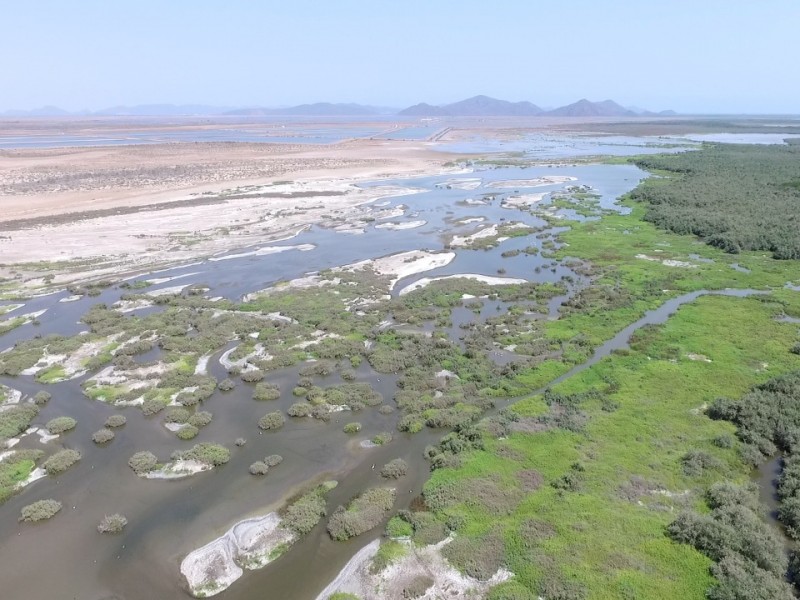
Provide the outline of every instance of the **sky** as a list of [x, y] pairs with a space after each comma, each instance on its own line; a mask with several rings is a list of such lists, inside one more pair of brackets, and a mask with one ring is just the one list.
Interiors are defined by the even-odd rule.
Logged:
[[0, 111], [54, 105], [69, 110], [96, 110], [110, 106], [160, 103], [274, 107], [321, 101], [361, 103], [401, 108], [422, 101], [440, 105], [479, 94], [515, 101], [528, 100], [545, 107], [555, 107], [583, 99], [616, 101], [653, 110], [673, 109], [685, 113], [800, 113], [797, 36], [800, 13], [799, 0], [559, 0], [315, 0], [0, 0]]

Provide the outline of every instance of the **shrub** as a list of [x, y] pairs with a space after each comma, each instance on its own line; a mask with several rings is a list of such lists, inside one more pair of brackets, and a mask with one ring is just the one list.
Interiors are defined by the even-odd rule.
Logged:
[[64, 472], [81, 458], [80, 452], [70, 449], [64, 449], [50, 456], [42, 465], [45, 471], [50, 475], [55, 475]]
[[92, 440], [94, 443], [101, 444], [107, 443], [114, 439], [115, 435], [114, 432], [106, 428], [104, 428], [97, 431], [92, 434]]
[[408, 465], [403, 459], [398, 458], [391, 461], [383, 466], [380, 473], [383, 478], [397, 479], [406, 475], [408, 470]]
[[155, 469], [158, 463], [157, 457], [152, 453], [148, 451], [136, 452], [129, 460], [127, 465], [138, 475], [146, 473]]
[[287, 415], [294, 417], [306, 417], [310, 415], [312, 411], [313, 407], [306, 402], [299, 402], [291, 405], [287, 411]]
[[189, 450], [173, 453], [173, 458], [181, 460], [193, 460], [213, 466], [219, 466], [226, 463], [230, 460], [230, 450], [218, 444], [210, 443], [199, 443]]
[[380, 432], [371, 439], [372, 443], [380, 446], [388, 443], [392, 441], [393, 437], [391, 433], [387, 432]]
[[270, 467], [274, 467], [278, 465], [283, 461], [283, 457], [277, 454], [273, 454], [266, 457], [263, 461]]
[[361, 534], [377, 526], [383, 518], [384, 514], [392, 507], [395, 497], [395, 490], [390, 488], [373, 488], [366, 491], [352, 501], [346, 509], [340, 506], [330, 518], [327, 529], [332, 539], [339, 541], [343, 541]]
[[721, 462], [717, 459], [704, 451], [692, 450], [684, 455], [681, 460], [684, 473], [688, 476], [698, 477], [702, 475], [705, 470], [710, 469], [715, 469], [721, 467]]
[[288, 506], [283, 516], [282, 527], [287, 528], [301, 535], [308, 534], [326, 513], [326, 506], [324, 494], [325, 488], [321, 486], [314, 490], [305, 494]]
[[50, 393], [46, 391], [42, 390], [33, 395], [33, 400], [34, 404], [39, 405], [43, 405], [47, 403], [52, 397]]
[[182, 424], [186, 423], [191, 415], [190, 411], [188, 409], [180, 407], [171, 407], [166, 412], [164, 418], [164, 422], [167, 423]]
[[265, 375], [263, 371], [259, 369], [255, 369], [242, 372], [240, 376], [242, 380], [246, 382], [251, 383], [259, 382], [263, 380]]
[[112, 515], [106, 515], [101, 521], [97, 527], [97, 530], [101, 533], [120, 533], [128, 523], [127, 518], [120, 514], [114, 514]]
[[201, 428], [206, 426], [211, 423], [213, 416], [211, 412], [205, 411], [199, 411], [188, 418], [188, 424], [192, 426], [197, 428]]
[[56, 500], [50, 499], [38, 501], [26, 506], [21, 509], [21, 515], [18, 521], [31, 522], [35, 522], [51, 518], [61, 510], [62, 504]]
[[229, 378], [226, 378], [219, 382], [218, 387], [219, 390], [225, 392], [233, 390], [235, 387], [235, 382]]
[[429, 588], [433, 586], [435, 580], [431, 577], [426, 575], [417, 575], [402, 589], [402, 597], [405, 599], [415, 599], [424, 596]]
[[263, 430], [270, 430], [277, 429], [283, 426], [286, 420], [280, 412], [271, 412], [260, 418], [258, 422], [258, 427]]
[[411, 537], [414, 532], [413, 528], [410, 522], [398, 516], [394, 516], [388, 521], [386, 529], [386, 535], [391, 538], [404, 538]]
[[190, 425], [186, 424], [176, 431], [176, 435], [179, 439], [184, 440], [188, 440], [192, 439], [198, 435], [199, 431], [197, 427]]
[[385, 415], [392, 414], [395, 410], [392, 406], [388, 405], [382, 405], [378, 410], [379, 414]]
[[125, 416], [121, 415], [111, 415], [106, 419], [105, 424], [106, 427], [113, 428], [120, 427], [126, 424], [127, 420]]
[[790, 352], [797, 355], [800, 355], [800, 342], [797, 342], [791, 347]]
[[253, 394], [253, 400], [262, 401], [270, 401], [280, 399], [280, 391], [278, 387], [272, 384], [261, 382], [256, 384]]
[[164, 400], [157, 398], [146, 398], [141, 406], [142, 413], [146, 416], [150, 416], [156, 414], [165, 408], [166, 404]]
[[[476, 538], [459, 535], [443, 548], [442, 555], [455, 567], [464, 574], [482, 581], [490, 579], [505, 563], [505, 550], [502, 535], [496, 530]], [[556, 598], [560, 596], [548, 595], [547, 598]]]
[[486, 596], [486, 600], [536, 600], [537, 597], [528, 589], [518, 582], [513, 580], [504, 582], [491, 588]]
[[249, 470], [250, 474], [255, 475], [264, 475], [268, 473], [269, 467], [265, 462], [261, 461], [256, 461], [250, 465]]
[[343, 592], [336, 592], [327, 598], [327, 600], [361, 600], [361, 598], [354, 594]]
[[297, 386], [292, 389], [292, 394], [297, 397], [303, 397], [307, 395], [308, 393], [308, 388], [301, 386]]
[[10, 407], [0, 413], [0, 439], [14, 437], [24, 432], [29, 426], [31, 422], [39, 413], [39, 408], [35, 405], [27, 404]]
[[343, 427], [343, 431], [348, 434], [353, 434], [358, 432], [362, 429], [361, 423], [356, 422], [352, 422], [347, 424]]
[[45, 427], [52, 434], [61, 434], [74, 428], [77, 424], [76, 420], [70, 417], [59, 417], [49, 420]]
[[244, 438], [238, 437], [240, 438], [236, 438], [235, 442], [234, 442], [237, 447], [241, 447], [245, 445], [246, 443], [246, 439]]

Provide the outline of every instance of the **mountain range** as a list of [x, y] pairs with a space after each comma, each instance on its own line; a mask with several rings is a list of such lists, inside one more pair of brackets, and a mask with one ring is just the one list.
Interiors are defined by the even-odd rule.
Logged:
[[347, 103], [332, 103], [324, 102], [279, 108], [249, 107], [239, 108], [204, 105], [184, 105], [158, 104], [112, 107], [96, 111], [86, 111], [68, 112], [53, 105], [31, 110], [11, 110], [0, 113], [0, 117], [124, 116], [372, 116], [391, 115], [415, 117], [524, 117], [548, 116], [569, 117], [622, 117], [645, 116], [674, 116], [674, 111], [653, 112], [636, 108], [626, 108], [611, 100], [596, 102], [582, 99], [572, 104], [548, 110], [526, 101], [513, 102], [480, 95], [442, 106], [422, 103], [400, 110], [393, 108]]

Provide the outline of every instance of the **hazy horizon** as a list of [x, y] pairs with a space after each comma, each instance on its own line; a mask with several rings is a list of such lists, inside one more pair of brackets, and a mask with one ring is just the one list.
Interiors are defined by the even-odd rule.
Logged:
[[223, 6], [208, 2], [157, 3], [150, 1], [112, 3], [87, 0], [78, 7], [46, 0], [5, 10], [5, 33], [0, 42], [0, 52], [8, 58], [0, 74], [0, 112], [54, 106], [70, 111], [99, 110], [113, 106], [153, 104], [278, 107], [326, 101], [402, 108], [421, 102], [445, 104], [480, 94], [512, 101], [528, 100], [546, 108], [567, 105], [583, 97], [595, 101], [608, 99], [654, 111], [669, 109], [691, 114], [796, 114], [800, 84], [784, 70], [796, 22], [800, 22], [800, 5], [786, 0], [744, 4], [731, 10], [731, 3], [709, 0], [701, 6], [682, 0], [665, 7], [624, 0], [599, 4], [576, 0], [569, 7], [500, 0], [487, 13], [485, 3], [465, 0], [455, 9], [415, 0], [395, 5], [349, 0], [322, 6], [303, 0], [288, 5], [271, 2], [253, 4], [235, 0]]

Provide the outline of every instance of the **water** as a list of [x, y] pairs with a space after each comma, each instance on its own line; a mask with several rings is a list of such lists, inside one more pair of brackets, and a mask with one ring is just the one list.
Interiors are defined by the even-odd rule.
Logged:
[[761, 145], [778, 144], [785, 145], [787, 139], [795, 139], [800, 138], [800, 135], [796, 135], [783, 133], [710, 133], [708, 134], [690, 134], [681, 137], [690, 140], [700, 142], [707, 142], [737, 144], [756, 144]]
[[[268, 373], [267, 380], [280, 384], [283, 396], [274, 402], [254, 402], [251, 384], [239, 383], [231, 393], [218, 392], [203, 404], [215, 417], [193, 442], [219, 442], [232, 449], [231, 462], [213, 471], [180, 481], [139, 480], [127, 466], [127, 459], [136, 451], [148, 449], [164, 460], [181, 444], [175, 436], [136, 409], [116, 409], [84, 397], [80, 385], [87, 376], [47, 387], [54, 395], [36, 422], [67, 414], [77, 419], [79, 427], [49, 445], [49, 454], [61, 445], [79, 450], [84, 458], [63, 475], [38, 481], [0, 507], [0, 562], [3, 566], [3, 598], [9, 600], [52, 597], [143, 599], [187, 597], [179, 573], [180, 560], [191, 550], [205, 544], [242, 518], [272, 510], [300, 488], [331, 477], [341, 482], [328, 499], [329, 512], [367, 487], [379, 483], [378, 466], [397, 456], [407, 460], [410, 475], [400, 480], [395, 509], [406, 508], [428, 478], [428, 466], [421, 453], [426, 445], [437, 442], [444, 432], [427, 430], [411, 436], [395, 431], [399, 411], [386, 416], [371, 408], [355, 414], [337, 413], [328, 424], [310, 419], [291, 419], [278, 431], [260, 433], [255, 423], [266, 411], [285, 410], [296, 400], [290, 393], [302, 365]], [[197, 273], [153, 288], [203, 282], [211, 288], [207, 295], [239, 299], [242, 295], [307, 272], [409, 249], [442, 249], [445, 232], [469, 232], [482, 225], [452, 226], [452, 220], [480, 216], [490, 223], [518, 220], [534, 226], [543, 223], [530, 213], [500, 208], [502, 197], [515, 191], [484, 187], [491, 181], [534, 178], [545, 175], [571, 175], [598, 190], [602, 207], [614, 207], [614, 199], [634, 187], [645, 174], [633, 166], [594, 165], [556, 168], [497, 169], [464, 176], [483, 178], [483, 187], [470, 191], [435, 187], [453, 176], [420, 178], [403, 182], [427, 191], [390, 200], [392, 206], [403, 204], [427, 225], [406, 231], [376, 230], [371, 223], [363, 235], [346, 235], [315, 227], [284, 244], [313, 243], [316, 249], [180, 266], [157, 273], [162, 278]], [[379, 528], [346, 543], [332, 542], [324, 531], [324, 522], [282, 557], [262, 570], [247, 573], [219, 597], [230, 600], [255, 600], [265, 598], [313, 598], [357, 551], [381, 533]], [[459, 250], [451, 265], [398, 282], [395, 292], [420, 277], [464, 273], [495, 275], [499, 265], [506, 269], [505, 276], [556, 282], [566, 275], [581, 279], [569, 269], [541, 256], [499, 257], [503, 250], [542, 243], [533, 236], [508, 240], [493, 250]], [[67, 291], [37, 298], [7, 316], [45, 309], [38, 326], [28, 324], [0, 337], [0, 350], [37, 334], [59, 333], [73, 335], [86, 328], [77, 321], [95, 303], [113, 304], [126, 290], [114, 286], [103, 291], [98, 297], [60, 304]], [[598, 362], [616, 349], [626, 347], [631, 334], [642, 325], [664, 322], [679, 306], [707, 292], [695, 292], [667, 301], [600, 347], [590, 359], [556, 380], [560, 381]], [[16, 522], [22, 505], [51, 496], [63, 502], [64, 510], [51, 521], [34, 526]], [[124, 412], [129, 421], [112, 443], [100, 449], [89, 439], [109, 415]], [[395, 377], [375, 374], [365, 363], [357, 370], [357, 380], [369, 382], [390, 403], [395, 390]], [[131, 523], [120, 536], [102, 536], [94, 529], [104, 514], [124, 513]], [[284, 456], [284, 462], [262, 479], [249, 475], [247, 465], [273, 452]], [[463, 335], [457, 324], [497, 314], [498, 303], [486, 301], [479, 317], [466, 310], [454, 312], [452, 336]], [[394, 441], [377, 449], [361, 449], [357, 442], [384, 430], [396, 433]], [[43, 387], [27, 377], [1, 377], [0, 382], [31, 395]], [[458, 203], [491, 192], [498, 196], [487, 205], [465, 206]], [[210, 374], [222, 380], [226, 375], [218, 361], [222, 348], [209, 361]], [[358, 436], [347, 436], [340, 428], [353, 419], [364, 425]], [[316, 381], [324, 387], [341, 382], [336, 374]], [[28, 436], [18, 447], [41, 447], [37, 438]], [[729, 289], [720, 294], [743, 296], [756, 292]], [[243, 448], [233, 447], [233, 440], [242, 435], [249, 440]], [[561, 189], [560, 184], [531, 190], [539, 193]], [[563, 297], [549, 304], [551, 318]]]

